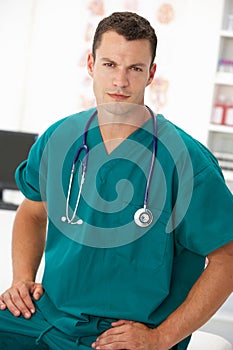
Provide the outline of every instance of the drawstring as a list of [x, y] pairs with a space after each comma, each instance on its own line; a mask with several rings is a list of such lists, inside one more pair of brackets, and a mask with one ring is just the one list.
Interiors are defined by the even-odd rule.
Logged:
[[36, 340], [36, 344], [37, 346], [40, 342], [43, 336], [54, 327], [53, 325], [49, 325], [47, 328], [46, 327], [44, 331], [42, 331], [42, 332]]

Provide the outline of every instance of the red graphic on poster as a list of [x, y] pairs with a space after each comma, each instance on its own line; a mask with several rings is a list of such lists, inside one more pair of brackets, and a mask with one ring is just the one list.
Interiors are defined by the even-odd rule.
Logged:
[[92, 40], [94, 31], [95, 28], [94, 28], [93, 24], [89, 23], [88, 22], [86, 27], [85, 34], [85, 41], [88, 42]]
[[169, 23], [174, 19], [175, 15], [174, 9], [172, 5], [168, 3], [163, 3], [159, 8], [157, 14], [157, 19], [160, 23], [164, 24], [168, 24]]
[[155, 78], [149, 86], [150, 96], [151, 102], [159, 107], [163, 107], [166, 104], [167, 100], [167, 92], [169, 84], [168, 80], [161, 78]]
[[103, 0], [94, 0], [90, 1], [90, 2], [88, 6], [88, 9], [91, 11], [92, 15], [101, 16], [105, 15], [104, 14], [104, 5]]
[[125, 0], [124, 5], [126, 10], [129, 11], [136, 12], [138, 8], [138, 1], [136, 0]]

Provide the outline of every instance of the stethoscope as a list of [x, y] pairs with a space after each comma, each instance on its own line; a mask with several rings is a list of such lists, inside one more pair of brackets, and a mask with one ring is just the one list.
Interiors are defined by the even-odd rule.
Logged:
[[[61, 216], [61, 220], [70, 224], [76, 224], [80, 225], [83, 224], [83, 219], [79, 218], [75, 220], [76, 215], [80, 201], [83, 186], [85, 181], [85, 177], [87, 170], [89, 153], [89, 149], [87, 143], [87, 136], [90, 125], [93, 120], [97, 114], [97, 110], [95, 110], [90, 117], [87, 122], [85, 127], [83, 136], [82, 141], [82, 145], [78, 149], [75, 155], [72, 165], [67, 195], [65, 216]], [[153, 122], [153, 141], [151, 162], [145, 189], [143, 207], [137, 210], [134, 215], [134, 220], [136, 224], [140, 227], [147, 227], [152, 223], [153, 219], [153, 215], [151, 211], [147, 207], [148, 203], [149, 191], [151, 180], [155, 162], [157, 145], [156, 126], [156, 118], [152, 110], [148, 107], [147, 107], [151, 115]], [[69, 208], [71, 192], [72, 188], [75, 169], [76, 164], [79, 159], [81, 152], [84, 152], [84, 157], [82, 163], [81, 161], [82, 167], [80, 185], [79, 191], [77, 197], [76, 204], [72, 215], [70, 218], [69, 212]]]

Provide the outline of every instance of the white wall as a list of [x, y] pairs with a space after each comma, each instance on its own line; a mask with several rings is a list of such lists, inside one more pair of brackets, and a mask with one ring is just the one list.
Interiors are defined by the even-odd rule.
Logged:
[[17, 129], [20, 127], [25, 101], [25, 95], [26, 91], [28, 66], [30, 53], [31, 31], [33, 16], [33, 10], [34, 2], [30, 0], [16, 1], [14, 0], [0, 1], [0, 87], [0, 112], [1, 110], [0, 125], [0, 129]]
[[158, 58], [159, 62], [159, 66], [164, 75], [169, 77], [170, 83], [168, 94], [168, 104], [164, 109], [165, 115], [201, 141], [205, 143], [207, 134], [207, 128], [210, 116], [210, 112], [212, 100], [212, 85], [214, 78], [217, 61], [218, 41], [218, 35], [221, 23], [223, 1], [215, 0], [207, 0], [203, 1], [199, 0], [178, 1], [180, 5], [179, 10], [179, 17], [171, 30], [161, 28], [161, 38], [162, 44], [161, 51], [161, 59]]
[[[93, 103], [91, 80], [86, 73], [85, 62], [86, 51], [90, 49], [93, 32], [97, 22], [101, 19], [101, 15], [94, 15], [90, 8], [93, 1], [59, 0], [8, 0], [0, 2], [0, 48], [1, 52], [0, 61], [0, 71], [1, 75], [0, 84], [1, 99], [0, 104], [2, 114], [1, 121], [1, 128], [7, 128], [41, 132], [50, 124], [61, 117], [77, 111]], [[134, 0], [102, 1], [97, 2], [103, 5], [105, 15], [117, 10], [134, 10], [147, 17], [155, 28], [158, 35], [157, 72], [156, 78], [168, 80], [167, 101], [165, 106], [159, 108], [168, 118], [181, 126], [202, 142], [206, 142], [207, 128], [209, 118], [212, 92], [212, 82], [214, 75], [217, 57], [218, 37], [222, 14], [223, 0], [169, 0], [174, 10], [174, 19], [168, 24], [162, 24], [158, 22], [157, 17], [159, 8], [165, 1], [157, 0], [150, 0], [140, 1]], [[146, 100], [153, 105], [149, 88]]]

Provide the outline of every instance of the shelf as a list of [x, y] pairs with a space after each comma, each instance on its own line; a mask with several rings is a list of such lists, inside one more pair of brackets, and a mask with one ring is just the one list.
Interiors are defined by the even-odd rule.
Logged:
[[231, 153], [221, 152], [217, 152], [215, 151], [214, 153], [215, 157], [219, 159], [220, 160], [224, 160], [226, 161], [233, 162], [233, 154]]
[[233, 86], [233, 73], [219, 72], [217, 72], [215, 78], [215, 82], [216, 84], [227, 85]]
[[233, 134], [233, 126], [220, 125], [214, 124], [209, 124], [209, 131], [224, 133]]
[[221, 30], [220, 35], [223, 37], [229, 38], [233, 38], [233, 31]]

